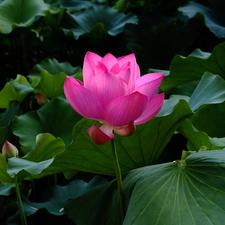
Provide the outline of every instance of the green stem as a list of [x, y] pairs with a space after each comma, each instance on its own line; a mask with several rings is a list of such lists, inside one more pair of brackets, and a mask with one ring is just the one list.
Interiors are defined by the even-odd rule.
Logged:
[[112, 152], [113, 160], [115, 172], [116, 174], [117, 183], [118, 191], [118, 195], [120, 207], [121, 218], [122, 224], [124, 219], [125, 214], [124, 199], [123, 186], [122, 182], [122, 178], [120, 168], [119, 162], [118, 158], [115, 144], [114, 139], [111, 140]]
[[21, 224], [23, 225], [27, 225], [26, 217], [25, 216], [24, 209], [22, 203], [20, 192], [18, 180], [17, 174], [16, 173], [14, 179], [16, 192], [17, 198], [18, 206], [20, 214]]

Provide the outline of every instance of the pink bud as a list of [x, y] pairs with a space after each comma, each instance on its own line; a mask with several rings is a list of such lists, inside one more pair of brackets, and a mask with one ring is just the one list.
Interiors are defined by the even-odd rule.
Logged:
[[12, 144], [10, 142], [6, 141], [5, 142], [2, 148], [2, 155], [6, 157], [6, 158], [17, 157], [19, 153], [18, 149]]
[[47, 103], [47, 99], [46, 98], [43, 94], [39, 93], [36, 95], [37, 102], [39, 105], [43, 105]]
[[136, 126], [135, 126], [133, 121], [132, 120], [129, 124], [122, 127], [114, 127], [114, 130], [118, 135], [123, 136], [130, 136], [135, 132], [136, 128]]

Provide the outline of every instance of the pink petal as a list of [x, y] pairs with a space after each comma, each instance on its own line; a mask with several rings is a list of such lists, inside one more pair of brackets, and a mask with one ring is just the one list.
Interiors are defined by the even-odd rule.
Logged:
[[[123, 79], [128, 85], [131, 77], [130, 76], [130, 68], [128, 65], [127, 67], [122, 70], [122, 68], [117, 75], [118, 76], [122, 79]], [[134, 83], [133, 81], [132, 83]]]
[[113, 65], [113, 66], [110, 70], [110, 72], [114, 74], [118, 74], [119, 73], [121, 69], [118, 63], [117, 61], [117, 63]]
[[84, 85], [85, 87], [88, 86], [88, 82], [89, 82], [92, 76], [94, 76], [94, 70], [95, 68], [102, 59], [102, 57], [100, 57], [100, 56], [96, 54], [91, 52], [87, 52], [84, 58], [83, 69], [83, 75]]
[[154, 117], [160, 110], [163, 104], [164, 100], [164, 93], [162, 93], [155, 96], [147, 103], [147, 107], [146, 108], [138, 119], [137, 118], [134, 122], [135, 125], [142, 124], [148, 121]]
[[102, 58], [101, 63], [103, 63], [108, 69], [109, 70], [116, 64], [118, 63], [117, 58], [112, 55], [112, 54], [109, 53], [107, 54]]
[[134, 90], [139, 92], [147, 96], [148, 96], [149, 100], [154, 96], [158, 89], [161, 83], [164, 76], [163, 74], [157, 73], [150, 73], [152, 74], [147, 74], [141, 77], [137, 80], [136, 79], [135, 88]]
[[94, 76], [89, 84], [89, 90], [96, 95], [99, 100], [102, 104], [103, 105], [105, 105], [110, 101], [117, 98], [125, 95], [128, 93], [127, 86], [127, 85], [123, 80], [116, 76], [114, 76], [107, 72], [104, 73], [99, 75]]
[[136, 61], [135, 55], [133, 53], [125, 56], [123, 56], [118, 58], [118, 61], [121, 68], [122, 68], [122, 66], [128, 62], [130, 62], [130, 74], [131, 72], [130, 77], [131, 75], [130, 80], [131, 80], [135, 82], [140, 76], [140, 69]]
[[98, 120], [102, 118], [102, 106], [100, 102], [96, 96], [90, 91], [87, 89], [83, 87], [82, 82], [79, 81], [69, 76], [67, 76], [64, 85], [64, 92], [67, 99], [72, 108], [81, 115], [87, 118]]
[[[94, 75], [100, 75], [108, 71], [107, 67], [103, 64], [100, 62], [98, 62], [98, 63], [94, 69], [93, 72], [94, 70]], [[93, 75], [91, 78], [90, 76], [90, 80], [94, 77]], [[89, 84], [91, 82], [88, 82], [88, 86]]]
[[94, 125], [89, 128], [88, 129], [87, 131], [90, 137], [95, 144], [100, 145], [104, 144], [110, 140], [114, 138], [114, 136], [112, 132], [113, 131], [113, 127], [108, 125], [104, 125], [99, 128], [95, 123]]
[[103, 120], [107, 123], [113, 126], [121, 126], [126, 125], [130, 123], [130, 121], [134, 121], [141, 115], [145, 108], [148, 100], [147, 97], [138, 92], [135, 92], [128, 95], [115, 99], [110, 102], [105, 106], [104, 111]]

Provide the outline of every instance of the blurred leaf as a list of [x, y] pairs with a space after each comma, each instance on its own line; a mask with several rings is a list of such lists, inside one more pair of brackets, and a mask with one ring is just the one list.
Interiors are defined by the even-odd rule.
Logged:
[[1, 153], [0, 156], [0, 183], [12, 183], [13, 181], [13, 180], [10, 176], [7, 171], [8, 167], [7, 162], [5, 158]]
[[64, 186], [57, 186], [53, 188], [50, 188], [44, 195], [48, 197], [42, 201], [37, 203], [35, 202], [31, 202], [28, 200], [24, 200], [23, 203], [24, 208], [26, 215], [30, 215], [36, 213], [39, 209], [43, 209], [44, 208], [50, 213], [54, 215], [59, 216], [64, 214], [64, 206], [66, 202], [70, 199], [76, 198], [90, 191], [107, 182], [105, 179], [99, 176], [95, 176], [93, 179], [88, 182], [88, 183], [82, 180], [77, 180], [71, 181], [68, 185]]
[[[211, 142], [207, 134], [203, 132], [201, 132], [195, 129], [194, 128], [192, 125], [192, 121], [189, 119], [185, 119], [180, 125], [178, 128], [178, 132], [182, 134], [188, 141], [187, 143], [187, 147], [189, 151], [199, 151], [204, 145], [208, 150], [217, 149]], [[220, 147], [222, 148], [221, 149], [225, 147], [225, 145], [224, 145]]]
[[19, 93], [26, 95], [34, 90], [33, 89], [31, 86], [31, 85], [23, 75], [17, 75], [16, 79], [11, 81], [11, 83], [16, 91]]
[[89, 1], [79, 0], [81, 1], [77, 0], [69, 0], [71, 1], [65, 0], [59, 0], [60, 4], [62, 8], [66, 8], [69, 12], [78, 12], [82, 10], [87, 9], [93, 6], [95, 4]]
[[[118, 199], [116, 191], [117, 187], [115, 180], [108, 183], [104, 184], [89, 192], [74, 199], [68, 201], [65, 206], [65, 213], [71, 220], [77, 224], [82, 225], [90, 224], [95, 225], [103, 224], [106, 225], [120, 225], [120, 216]], [[93, 208], [95, 209], [95, 213], [89, 213], [93, 212]]]
[[42, 71], [41, 74], [40, 82], [38, 84], [34, 89], [34, 92], [43, 94], [46, 98], [50, 99], [58, 97], [63, 95], [63, 86], [66, 76], [66, 74], [62, 72], [55, 75], [52, 75], [46, 71]]
[[42, 71], [46, 71], [50, 74], [55, 75], [60, 73], [63, 72], [68, 75], [72, 75], [73, 76], [77, 73], [81, 71], [80, 67], [72, 67], [72, 65], [70, 63], [66, 62], [60, 63], [55, 59], [54, 58], [52, 59], [49, 58], [42, 61], [41, 62], [41, 63], [35, 65], [30, 73], [29, 77], [32, 78], [35, 76], [40, 77], [40, 75]]
[[0, 196], [9, 196], [11, 193], [11, 189], [15, 187], [15, 184], [10, 184], [4, 185], [0, 183]]
[[[225, 137], [225, 122], [224, 118], [225, 112], [225, 102], [224, 102], [220, 104], [209, 105], [199, 110], [192, 118], [193, 125], [199, 130], [207, 133], [209, 136], [214, 137]], [[217, 88], [216, 85], [215, 88]]]
[[68, 146], [72, 139], [72, 129], [75, 124], [81, 119], [81, 116], [76, 113], [65, 100], [59, 99], [53, 99], [37, 111], [31, 111], [26, 114], [20, 116], [16, 118], [13, 123], [13, 133], [19, 137], [19, 141], [22, 146], [23, 151], [27, 152], [34, 147], [35, 140], [37, 135], [41, 133], [50, 133], [56, 137], [60, 137], [64, 141], [66, 146]]
[[[190, 225], [197, 224], [212, 225], [210, 224], [220, 225], [225, 218], [225, 206], [223, 200], [225, 196], [224, 188], [225, 182], [225, 177], [223, 176], [225, 169], [225, 150], [216, 150], [214, 151], [202, 151], [191, 155], [185, 160], [139, 168], [128, 172], [123, 181], [124, 185], [125, 201], [126, 213], [123, 225], [134, 225], [147, 224], [151, 225], [162, 224], [175, 224]], [[93, 224], [103, 224], [107, 225], [120, 224], [118, 220], [118, 202], [115, 182], [102, 185], [102, 186], [68, 202], [65, 207], [66, 215], [76, 223], [80, 225]], [[95, 207], [95, 213], [91, 210]]]
[[[133, 169], [154, 163], [160, 155], [176, 129], [182, 120], [192, 114], [192, 113], [186, 101], [180, 100], [167, 116], [157, 117], [142, 125], [137, 126], [136, 132], [132, 136], [128, 137], [115, 136], [116, 145], [122, 173]], [[60, 165], [63, 172], [69, 172], [75, 170], [101, 174], [114, 175], [114, 170], [111, 153], [111, 147], [110, 142], [103, 145], [95, 145], [91, 140], [86, 131], [94, 122], [83, 118], [74, 128], [73, 133], [73, 141], [66, 151], [56, 157], [52, 166]]]
[[210, 136], [210, 140], [213, 145], [218, 146], [224, 146], [225, 148], [225, 137], [221, 138], [211, 138]]
[[196, 88], [192, 94], [189, 101], [189, 104], [193, 111], [197, 111], [198, 108], [203, 105], [208, 104], [214, 104], [221, 103], [225, 101], [225, 82], [220, 76], [216, 75], [206, 72], [202, 77]]
[[[219, 14], [215, 8], [206, 6], [193, 1], [190, 1], [184, 6], [177, 9], [190, 19], [191, 18], [202, 18], [205, 22], [205, 24], [209, 29], [212, 32], [219, 38], [225, 38], [225, 30], [224, 13], [221, 15]], [[225, 5], [223, 5], [223, 9], [224, 7]]]
[[23, 159], [21, 158], [13, 157], [8, 159], [8, 172], [9, 174], [13, 179], [16, 174], [18, 175], [18, 179], [21, 180], [29, 178], [32, 175], [37, 175], [41, 173], [44, 169], [50, 166], [54, 159], [49, 159], [44, 161], [38, 162], [34, 162]]
[[204, 73], [207, 72], [220, 75], [225, 80], [225, 65], [223, 59], [225, 56], [225, 41], [215, 47], [212, 53], [203, 52], [199, 49], [195, 50], [192, 54], [186, 57], [183, 57], [177, 54], [173, 59], [170, 66], [170, 74], [164, 78], [161, 87], [163, 91], [170, 92], [175, 87], [179, 85], [194, 81], [199, 81]]
[[[75, 39], [77, 39], [81, 36], [85, 34], [91, 34], [92, 38], [94, 36], [99, 38], [103, 37], [96, 33], [97, 32], [101, 32], [104, 36], [106, 32], [110, 35], [115, 36], [122, 32], [123, 32], [125, 25], [129, 23], [137, 24], [137, 18], [134, 14], [130, 13], [126, 15], [116, 10], [114, 10], [108, 6], [97, 5], [93, 5], [93, 7], [88, 9], [81, 13], [75, 15], [67, 13], [63, 26], [64, 33], [72, 33]], [[95, 29], [95, 32], [92, 31]]]
[[6, 34], [10, 33], [15, 27], [26, 27], [30, 26], [34, 22], [36, 17], [39, 16], [44, 16], [49, 8], [50, 7], [46, 4], [45, 4], [43, 0], [36, 1], [18, 0], [4, 0], [0, 5], [0, 32]]
[[7, 82], [3, 88], [0, 92], [0, 108], [5, 108], [5, 109], [9, 107], [9, 103], [12, 101], [16, 101], [21, 102], [26, 96], [26, 94], [17, 92], [16, 91], [11, 82]]

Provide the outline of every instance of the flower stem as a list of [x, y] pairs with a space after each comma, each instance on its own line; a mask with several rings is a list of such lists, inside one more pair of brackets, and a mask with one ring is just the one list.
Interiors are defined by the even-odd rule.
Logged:
[[14, 179], [16, 192], [18, 205], [19, 211], [20, 213], [21, 225], [27, 225], [26, 217], [25, 216], [24, 209], [22, 203], [20, 192], [18, 180], [17, 174], [15, 174]]
[[118, 196], [120, 207], [121, 218], [122, 224], [124, 219], [125, 214], [124, 199], [123, 186], [122, 182], [122, 178], [120, 168], [119, 162], [118, 158], [115, 144], [114, 139], [111, 140], [112, 152], [113, 160], [115, 172], [116, 174], [117, 183], [118, 191]]

